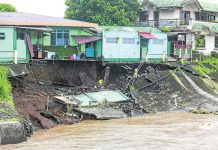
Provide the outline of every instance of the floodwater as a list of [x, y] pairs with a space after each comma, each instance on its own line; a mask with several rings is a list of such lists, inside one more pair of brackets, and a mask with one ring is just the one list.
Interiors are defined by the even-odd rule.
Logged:
[[200, 115], [188, 113], [158, 113], [135, 118], [129, 118], [117, 120], [99, 121], [85, 121], [76, 125], [66, 126], [59, 126], [53, 129], [35, 132], [33, 136], [26, 142], [16, 145], [1, 146], [0, 149], [7, 150], [48, 150], [77, 150], [82, 149], [89, 150], [93, 149], [102, 150], [117, 150], [122, 149], [126, 150], [130, 149], [139, 150], [185, 150], [218, 150], [218, 116], [214, 115]]

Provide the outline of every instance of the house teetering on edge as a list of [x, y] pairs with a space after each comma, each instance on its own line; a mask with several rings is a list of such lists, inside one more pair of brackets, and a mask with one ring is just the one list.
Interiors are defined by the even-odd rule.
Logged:
[[171, 56], [176, 56], [180, 58], [191, 58], [191, 50], [196, 50], [202, 52], [206, 55], [210, 55], [212, 51], [218, 51], [218, 3], [213, 1], [207, 2], [204, 0], [140, 0], [141, 6], [141, 12], [139, 17], [136, 23], [137, 26], [150, 27], [156, 27], [160, 29], [168, 34], [168, 48], [171, 52]]
[[[4, 12], [6, 13], [0, 13], [0, 63], [12, 63], [15, 61], [21, 63], [29, 62], [29, 59], [34, 58], [42, 57], [40, 51], [51, 51], [60, 56], [68, 56], [74, 53], [85, 52], [85, 43], [79, 43], [75, 40], [81, 37], [86, 40], [93, 36], [93, 33], [88, 30], [88, 28], [94, 28], [98, 26], [97, 24], [79, 21], [59, 18], [46, 16], [27, 13], [23, 13], [15, 12], [17, 13], [9, 12], [11, 13]], [[93, 40], [93, 38], [90, 39]]]

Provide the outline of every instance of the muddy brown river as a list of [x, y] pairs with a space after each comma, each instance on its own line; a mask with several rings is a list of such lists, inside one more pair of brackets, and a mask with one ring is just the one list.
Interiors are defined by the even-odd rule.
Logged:
[[27, 142], [16, 145], [1, 146], [0, 149], [5, 150], [14, 150], [12, 149], [21, 150], [75, 150], [81, 149], [88, 150], [92, 149], [101, 150], [116, 150], [120, 149], [129, 150], [133, 149], [136, 150], [182, 150], [218, 150], [218, 116], [212, 115], [199, 115], [187, 113], [159, 113], [155, 114], [140, 117], [117, 120], [99, 121], [85, 121], [76, 125], [66, 126], [59, 126], [53, 129], [35, 132], [33, 136]]

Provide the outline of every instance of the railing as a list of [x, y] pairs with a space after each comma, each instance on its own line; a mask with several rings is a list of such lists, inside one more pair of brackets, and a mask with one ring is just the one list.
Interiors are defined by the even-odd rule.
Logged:
[[183, 44], [178, 41], [177, 41], [175, 42], [174, 43], [174, 48], [177, 49], [182, 49], [183, 50], [188, 49], [192, 49], [192, 44]]
[[[15, 64], [19, 63], [18, 62], [18, 55], [17, 50], [13, 51], [0, 51], [0, 64], [6, 62], [13, 62]], [[8, 55], [10, 56], [7, 56]]]
[[190, 19], [161, 19], [157, 21], [153, 20], [149, 20], [144, 22], [135, 22], [136, 27], [137, 26], [144, 27], [166, 27], [164, 26], [176, 28], [177, 27], [186, 26], [190, 25]]

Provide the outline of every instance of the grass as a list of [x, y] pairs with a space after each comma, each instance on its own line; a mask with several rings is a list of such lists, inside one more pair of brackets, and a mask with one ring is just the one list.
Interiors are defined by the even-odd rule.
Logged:
[[[204, 59], [203, 61], [198, 61], [196, 66], [193, 68], [202, 76], [206, 76], [204, 75], [210, 74], [216, 72], [218, 72], [218, 58], [206, 58], [208, 59]], [[203, 64], [210, 64], [208, 65], [212, 66], [212, 68], [208, 68]]]
[[8, 68], [4, 66], [0, 66], [0, 103], [5, 103], [5, 102], [9, 104], [10, 106], [14, 107], [14, 104], [12, 99], [11, 92], [12, 88], [10, 82], [8, 80]]

